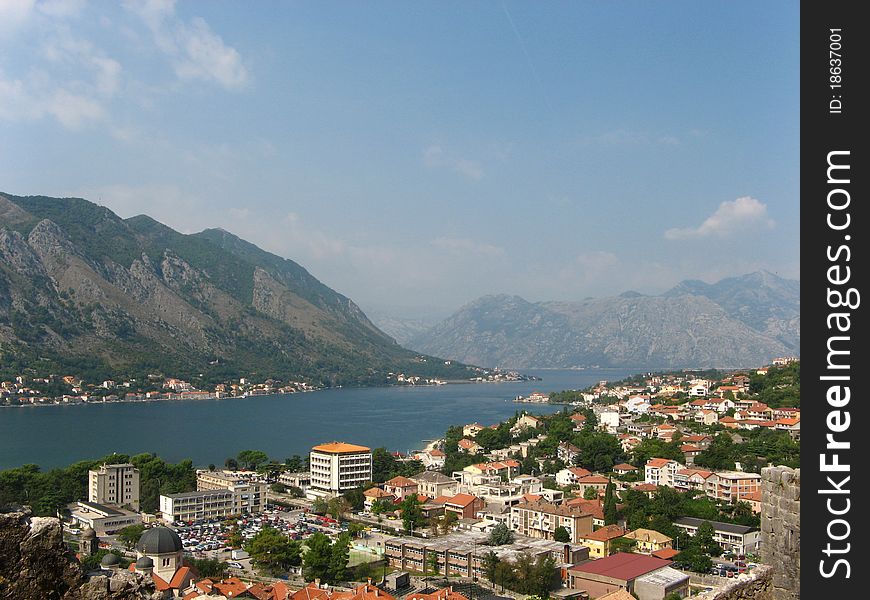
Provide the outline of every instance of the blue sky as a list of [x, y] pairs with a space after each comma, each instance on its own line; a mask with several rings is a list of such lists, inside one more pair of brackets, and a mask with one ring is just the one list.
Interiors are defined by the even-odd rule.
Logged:
[[0, 190], [23, 195], [80, 196], [108, 206], [124, 217], [146, 213], [185, 233], [219, 226], [306, 267], [321, 280], [368, 308], [407, 316], [446, 313], [486, 293], [515, 293], [531, 300], [569, 300], [633, 290], [658, 294], [686, 277], [710, 281], [763, 268], [794, 279], [799, 275], [799, 23], [797, 2], [256, 2], [89, 2], [85, 0], [0, 0]]

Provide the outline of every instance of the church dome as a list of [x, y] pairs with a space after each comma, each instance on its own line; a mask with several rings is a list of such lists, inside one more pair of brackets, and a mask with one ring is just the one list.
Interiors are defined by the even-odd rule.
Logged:
[[100, 564], [104, 567], [111, 567], [120, 565], [120, 560], [117, 554], [111, 553], [107, 553], [101, 560]]
[[154, 564], [152, 559], [146, 556], [141, 556], [135, 563], [135, 569], [142, 569], [153, 568]]
[[166, 527], [157, 527], [145, 530], [136, 546], [139, 553], [147, 555], [154, 555], [174, 553], [183, 550], [183, 545], [181, 539], [174, 531]]
[[86, 526], [82, 531], [81, 535], [83, 539], [92, 539], [96, 537], [96, 533], [95, 533], [94, 529], [89, 526]]

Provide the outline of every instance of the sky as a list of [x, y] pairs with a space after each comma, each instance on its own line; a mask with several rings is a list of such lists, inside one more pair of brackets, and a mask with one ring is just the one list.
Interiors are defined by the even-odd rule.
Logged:
[[484, 294], [509, 293], [531, 300], [574, 300], [633, 291], [658, 294], [684, 279], [715, 280], [764, 269], [795, 280], [799, 272], [799, 2], [623, 2], [307, 2], [0, 0], [0, 191], [20, 195], [77, 196], [105, 205], [124, 218], [145, 213], [186, 234], [218, 226], [300, 265], [368, 310], [405, 317], [443, 316]]

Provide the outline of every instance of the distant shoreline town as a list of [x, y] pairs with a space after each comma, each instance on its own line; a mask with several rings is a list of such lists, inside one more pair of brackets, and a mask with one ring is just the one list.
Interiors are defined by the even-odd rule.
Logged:
[[[339, 388], [331, 388], [298, 381], [284, 383], [269, 379], [261, 383], [254, 383], [245, 377], [231, 383], [220, 383], [210, 390], [197, 389], [191, 382], [171, 377], [149, 376], [148, 385], [144, 386], [135, 380], [90, 382], [72, 375], [32, 377], [19, 375], [12, 380], [0, 382], [0, 407], [14, 407], [144, 402], [163, 401], [237, 399], [271, 395], [293, 394]], [[389, 383], [378, 387], [403, 386], [433, 386], [465, 383], [492, 383], [526, 381], [539, 381], [538, 377], [497, 369], [478, 369], [479, 375], [465, 380], [449, 380], [408, 375], [401, 373], [388, 373]], [[63, 389], [63, 393], [46, 393], [42, 391], [47, 387]]]

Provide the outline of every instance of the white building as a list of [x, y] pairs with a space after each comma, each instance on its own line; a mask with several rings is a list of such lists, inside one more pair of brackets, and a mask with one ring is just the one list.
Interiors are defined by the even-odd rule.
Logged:
[[660, 458], [653, 458], [648, 460], [645, 466], [645, 483], [670, 487], [674, 487], [674, 482], [677, 471], [685, 469], [685, 466], [673, 460]]
[[200, 469], [197, 473], [197, 491], [230, 491], [233, 495], [233, 505], [230, 514], [240, 514], [244, 513], [255, 514], [262, 512], [267, 500], [267, 484], [263, 481], [244, 477], [225, 472], [213, 472]]
[[236, 492], [228, 489], [220, 490], [205, 490], [174, 494], [161, 495], [159, 499], [159, 506], [163, 521], [173, 523], [215, 518], [222, 518], [232, 514], [241, 514], [234, 510]]
[[127, 463], [121, 464], [105, 464], [94, 470], [89, 470], [88, 479], [88, 501], [95, 504], [117, 506], [126, 506], [136, 511], [139, 511], [139, 471], [134, 465]]
[[311, 487], [309, 492], [316, 496], [321, 496], [331, 494], [341, 494], [349, 490], [359, 487], [372, 479], [372, 456], [371, 449], [367, 447], [340, 442], [332, 442], [313, 447], [310, 456]]

